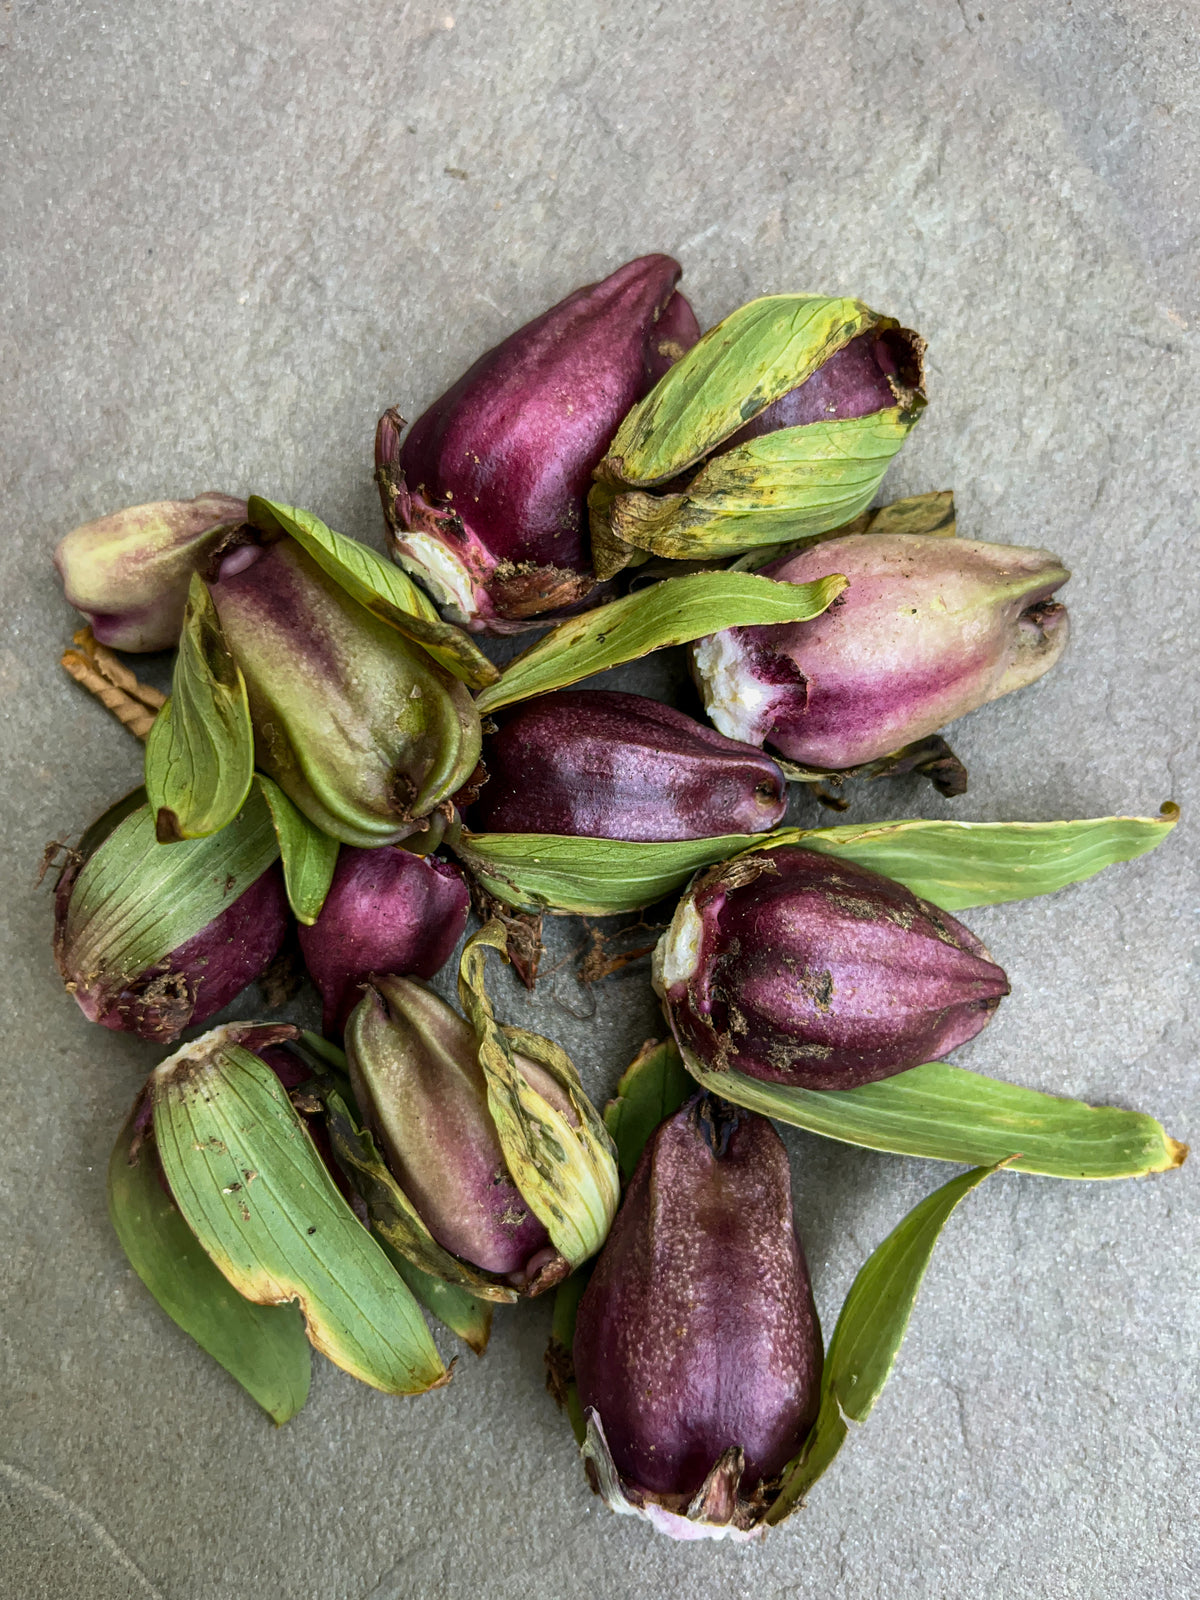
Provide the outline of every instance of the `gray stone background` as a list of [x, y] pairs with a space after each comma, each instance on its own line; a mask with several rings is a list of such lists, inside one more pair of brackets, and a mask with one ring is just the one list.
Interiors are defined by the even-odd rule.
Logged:
[[[4, 869], [0, 1591], [8, 1598], [220, 1600], [234, 1594], [348, 1600], [708, 1597], [1193, 1597], [1197, 1591], [1197, 1171], [1093, 1187], [1005, 1174], [976, 1193], [946, 1229], [889, 1389], [803, 1512], [759, 1548], [679, 1547], [605, 1511], [587, 1490], [569, 1432], [541, 1386], [548, 1305], [501, 1314], [485, 1361], [464, 1354], [451, 1388], [420, 1400], [385, 1400], [317, 1359], [309, 1407], [281, 1432], [153, 1304], [121, 1255], [105, 1215], [103, 1170], [117, 1126], [155, 1051], [88, 1026], [62, 993], [49, 956], [50, 896], [31, 887], [44, 841], [71, 837], [138, 776], [138, 748], [57, 667], [72, 625], [47, 559], [63, 530], [127, 503], [213, 488], [263, 492], [313, 508], [346, 533], [378, 538], [369, 446], [377, 412], [396, 401], [411, 418], [488, 345], [574, 287], [651, 248], [677, 253], [702, 322], [763, 291], [853, 292], [923, 331], [930, 341], [932, 408], [888, 477], [886, 497], [953, 485], [965, 534], [1056, 549], [1070, 564], [1074, 644], [1049, 680], [956, 726], [972, 789], [952, 806], [909, 783], [858, 795], [850, 818], [918, 813], [1033, 820], [1193, 802], [1196, 450], [1200, 428], [1196, 11], [1185, 3], [671, 0], [656, 4], [381, 0], [129, 0], [120, 7], [10, 0], [0, 10], [2, 517]], [[1199, 892], [1188, 817], [1159, 853], [1044, 901], [967, 913], [1012, 976], [1013, 995], [961, 1062], [1043, 1088], [1151, 1110], [1181, 1139], [1192, 1131]], [[864, 1255], [948, 1169], [791, 1135], [798, 1213], [827, 1330]], [[608, 982], [591, 1004], [564, 970], [534, 1001], [498, 982], [506, 1014], [560, 1037], [601, 1099], [656, 1020], [643, 966]], [[663, 694], [680, 673], [669, 661], [620, 677]], [[550, 961], [578, 942], [579, 924], [560, 924]]]

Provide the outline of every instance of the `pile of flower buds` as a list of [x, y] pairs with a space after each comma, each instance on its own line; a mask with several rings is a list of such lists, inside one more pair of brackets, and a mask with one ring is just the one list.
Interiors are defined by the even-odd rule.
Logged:
[[[980, 1033], [1010, 988], [1004, 970], [954, 911], [1049, 892], [1154, 848], [1178, 813], [1010, 824], [927, 821], [787, 828], [789, 785], [808, 784], [835, 810], [850, 779], [924, 772], [949, 796], [967, 782], [940, 729], [1049, 671], [1067, 645], [1066, 568], [1049, 551], [959, 539], [947, 490], [876, 505], [883, 473], [925, 410], [922, 337], [854, 299], [788, 294], [754, 299], [702, 334], [670, 257], [650, 254], [575, 292], [485, 354], [409, 428], [394, 407], [378, 421], [374, 457], [389, 559], [287, 503], [215, 492], [123, 510], [68, 532], [54, 555], [68, 600], [88, 619], [63, 664], [145, 743], [144, 781], [67, 848], [54, 899], [54, 952], [65, 986], [89, 1021], [176, 1049], [151, 1072], [115, 1145], [109, 1176], [110, 1214], [130, 1261], [161, 1305], [281, 1423], [305, 1403], [311, 1345], [368, 1385], [414, 1395], [450, 1381], [426, 1314], [484, 1353], [494, 1307], [555, 1290], [549, 1385], [575, 1428], [590, 1482], [610, 1506], [678, 1537], [755, 1538], [797, 1506], [883, 1388], [939, 1231], [962, 1196], [998, 1167], [1088, 1179], [1170, 1170], [1187, 1153], [1149, 1116], [1058, 1099], [949, 1065], [941, 1058]], [[643, 1048], [601, 1113], [555, 1041], [498, 1020], [484, 982], [490, 954], [535, 984], [542, 915], [643, 913], [661, 911], [651, 973], [671, 1037]], [[844, 1141], [967, 1166], [908, 1215], [863, 1265], [826, 1346], [793, 1213], [789, 1160], [770, 1117]], [[579, 685], [608, 667], [684, 646], [708, 723], [657, 699]], [[302, 966], [322, 997], [322, 1035], [276, 1020], [205, 1025], [254, 981], [277, 1004]], [[114, 652], [177, 650], [170, 697], [155, 693]], [[461, 945], [473, 910], [480, 924], [460, 948], [457, 1009], [429, 985]], [[478, 640], [540, 629], [502, 672]]]

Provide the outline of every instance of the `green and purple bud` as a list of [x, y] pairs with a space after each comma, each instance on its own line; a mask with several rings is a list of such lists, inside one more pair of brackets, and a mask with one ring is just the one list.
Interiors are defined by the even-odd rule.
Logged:
[[834, 571], [847, 575], [848, 587], [828, 611], [810, 622], [729, 629], [698, 640], [691, 648], [693, 671], [710, 717], [723, 734], [755, 745], [768, 744], [788, 759], [819, 768], [845, 769], [869, 762], [925, 737], [967, 712], [1037, 680], [1059, 660], [1068, 640], [1067, 608], [1052, 598], [1070, 575], [1055, 556], [1043, 550], [916, 534], [870, 534], [829, 540], [761, 568], [761, 575], [799, 584]]
[[[411, 978], [381, 975], [369, 982], [346, 1027], [347, 1062], [357, 1103], [389, 1169], [438, 1244], [463, 1261], [527, 1293], [539, 1293], [558, 1282], [570, 1267], [551, 1243], [548, 1230], [529, 1207], [510, 1172], [488, 1101], [488, 1088], [473, 1027], [434, 992]], [[574, 1110], [553, 1077], [533, 1061], [517, 1052], [512, 1059], [529, 1091], [569, 1122], [578, 1123]]]
[[393, 843], [423, 829], [427, 817], [461, 787], [478, 762], [481, 735], [479, 718], [469, 691], [422, 650], [355, 600], [291, 538], [238, 546], [222, 554], [210, 591], [228, 647], [245, 678], [259, 767], [274, 779], [311, 822], [341, 843], [370, 848]]
[[682, 900], [654, 955], [654, 981], [681, 1049], [708, 1069], [804, 1089], [849, 1089], [942, 1057], [984, 1028], [1010, 984], [979, 939], [957, 920], [893, 880], [842, 859], [792, 845], [735, 858], [699, 876]]
[[397, 562], [425, 585], [450, 617], [477, 631], [511, 632], [584, 601], [597, 584], [588, 555], [587, 497], [593, 472], [625, 413], [700, 336], [690, 305], [675, 289], [682, 269], [668, 256], [655, 254], [633, 260], [606, 278], [578, 290], [484, 355], [416, 421], [401, 444], [402, 418], [392, 409], [380, 421], [376, 436], [376, 465], [390, 547]]
[[499, 730], [484, 741], [484, 761], [489, 776], [469, 818], [476, 831], [536, 833], [643, 841], [667, 841], [766, 831], [781, 822], [787, 809], [786, 780], [776, 764], [753, 747], [735, 742], [673, 708], [640, 695], [598, 690], [566, 690], [547, 695], [501, 715]]
[[290, 918], [273, 830], [258, 797], [219, 835], [167, 845], [157, 843], [149, 807], [122, 802], [94, 824], [59, 876], [55, 898], [54, 954], [66, 987], [88, 1020], [156, 1042], [172, 1042], [188, 1027], [205, 1022], [266, 971], [282, 945]]
[[710, 330], [626, 417], [599, 466], [589, 500], [594, 562], [602, 580], [648, 555], [680, 560], [708, 560], [821, 534], [852, 520], [869, 506], [885, 471], [924, 409], [923, 339], [854, 299], [780, 294], [751, 301]]
[[189, 501], [159, 501], [129, 508], [75, 528], [60, 541], [53, 556], [69, 603], [88, 618], [95, 638], [104, 645], [133, 653], [168, 649], [178, 642], [192, 574], [202, 569], [217, 546], [248, 514], [245, 500], [210, 491]]
[[446, 963], [465, 928], [470, 898], [462, 873], [450, 863], [431, 856], [419, 857], [398, 846], [367, 850], [345, 847], [340, 850], [329, 891], [315, 923], [298, 928], [304, 962], [324, 1000], [323, 1028], [328, 1037], [342, 1033], [351, 1010], [358, 1004], [365, 980], [380, 971], [429, 979]]
[[800, 1449], [817, 1416], [823, 1363], [822, 1340], [805, 1260], [795, 1232], [788, 1159], [780, 1138], [765, 1118], [701, 1093], [656, 1129], [645, 1148], [578, 1308], [573, 1345], [574, 1380], [589, 1427], [585, 1455], [613, 1509], [636, 1510], [674, 1537], [753, 1536], [774, 1482]]

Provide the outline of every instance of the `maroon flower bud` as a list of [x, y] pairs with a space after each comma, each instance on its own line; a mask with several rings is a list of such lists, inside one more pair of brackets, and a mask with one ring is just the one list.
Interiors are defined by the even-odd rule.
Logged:
[[749, 1510], [758, 1492], [797, 1454], [817, 1415], [823, 1359], [820, 1331], [806, 1265], [794, 1228], [788, 1158], [769, 1121], [702, 1093], [659, 1126], [646, 1147], [578, 1308], [573, 1356], [580, 1403], [598, 1423], [627, 1501], [643, 1509], [648, 1501], [680, 1514], [704, 1486], [726, 1498], [725, 1521], [742, 1522], [729, 1500]]
[[915, 534], [870, 534], [830, 540], [765, 566], [762, 575], [799, 584], [838, 571], [848, 576], [848, 588], [825, 614], [808, 622], [729, 629], [699, 640], [692, 648], [693, 669], [712, 720], [728, 736], [770, 745], [790, 760], [838, 770], [873, 761], [932, 733], [969, 711], [1035, 681], [1059, 659], [1068, 638], [1067, 608], [1050, 598], [1070, 575], [1054, 555], [1042, 550]]
[[130, 811], [116, 807], [92, 829], [83, 851], [71, 859], [58, 880], [55, 899], [55, 957], [66, 985], [88, 1020], [156, 1042], [173, 1042], [186, 1027], [206, 1021], [265, 971], [278, 952], [288, 927], [289, 913], [281, 871], [270, 855], [246, 852], [241, 842], [249, 825], [244, 817], [210, 838], [158, 845], [147, 806]]
[[363, 982], [373, 973], [388, 972], [430, 978], [444, 965], [465, 929], [470, 897], [461, 872], [450, 863], [431, 857], [419, 857], [399, 847], [368, 849], [342, 847], [331, 885], [316, 923], [298, 928], [304, 961], [324, 1000], [323, 1030], [329, 1035], [340, 1034], [350, 1013], [360, 999]]
[[732, 741], [671, 707], [639, 695], [599, 690], [560, 691], [524, 704], [502, 717], [499, 731], [485, 741], [484, 762], [490, 776], [471, 814], [471, 826], [479, 831], [530, 832], [647, 841], [664, 841], [766, 831], [782, 821], [787, 805], [785, 780], [777, 765], [755, 748]]
[[889, 878], [837, 858], [791, 845], [737, 858], [700, 876], [684, 898], [655, 952], [654, 980], [680, 1045], [711, 1069], [805, 1089], [844, 1089], [886, 1077], [939, 1057], [978, 1034], [1010, 987], [981, 942], [958, 921]]
[[[550, 1243], [547, 1230], [530, 1209], [510, 1175], [488, 1104], [487, 1085], [472, 1027], [433, 991], [410, 979], [378, 975], [350, 1016], [346, 1032], [347, 1062], [356, 1099], [392, 1173], [437, 1242], [464, 1261], [528, 1289], [548, 1269], [550, 1283], [568, 1269]], [[542, 1067], [518, 1054], [515, 1063], [530, 1089], [564, 1115], [575, 1116], [566, 1097]]]
[[384, 415], [376, 435], [376, 467], [393, 556], [424, 583], [452, 617], [474, 628], [509, 633], [534, 618], [569, 607], [589, 594], [596, 582], [590, 563], [586, 503], [592, 473], [624, 414], [700, 336], [690, 305], [674, 288], [682, 269], [665, 254], [637, 258], [598, 283], [584, 286], [487, 353], [416, 421], [402, 445], [397, 413]]

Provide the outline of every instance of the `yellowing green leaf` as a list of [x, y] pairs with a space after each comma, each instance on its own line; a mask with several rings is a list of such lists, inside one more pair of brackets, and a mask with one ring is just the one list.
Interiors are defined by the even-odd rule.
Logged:
[[[502, 925], [494, 919], [468, 941], [460, 962], [459, 993], [462, 1009], [475, 1030], [481, 1066], [487, 1081], [489, 1109], [509, 1171], [524, 1200], [546, 1228], [555, 1249], [573, 1267], [597, 1252], [605, 1240], [618, 1204], [619, 1182], [613, 1143], [598, 1113], [584, 1093], [577, 1073], [566, 1054], [551, 1041], [520, 1029], [499, 1027], [483, 983], [488, 949], [506, 952], [506, 936]], [[546, 1101], [528, 1082], [513, 1059], [517, 1053], [537, 1063], [552, 1077], [568, 1101], [574, 1121]]]

